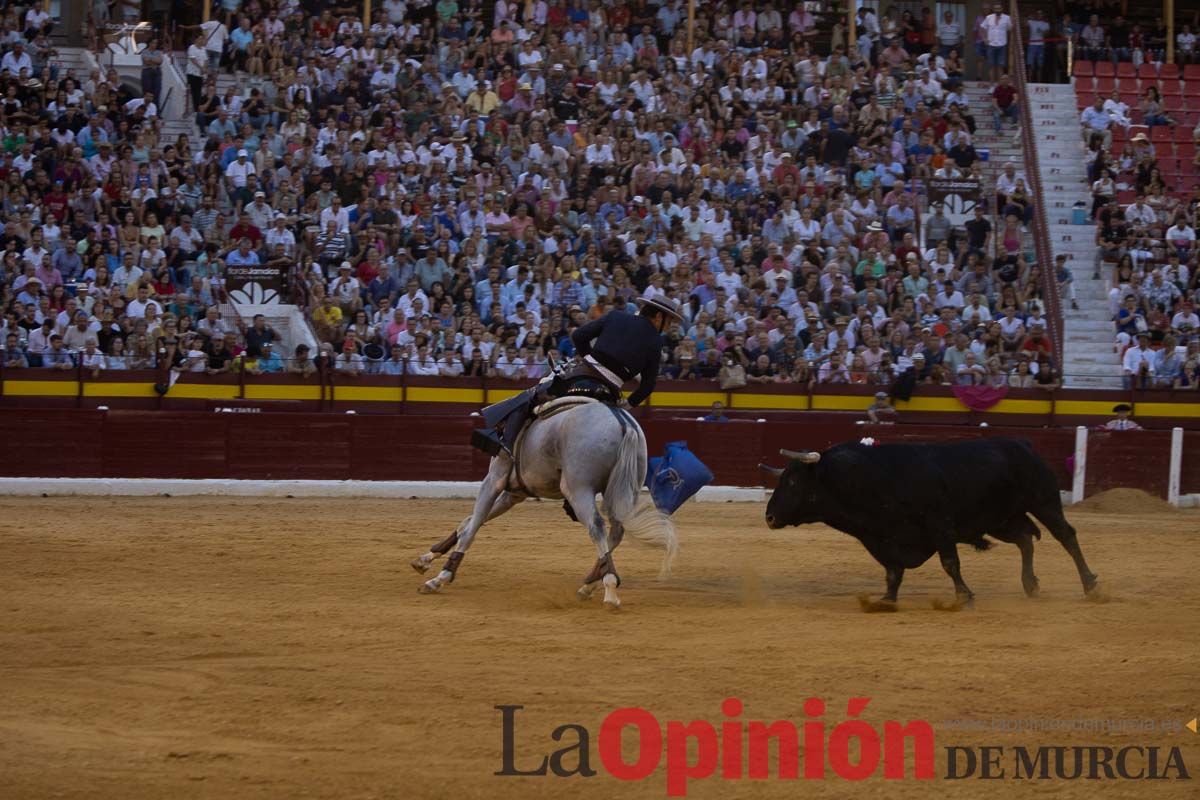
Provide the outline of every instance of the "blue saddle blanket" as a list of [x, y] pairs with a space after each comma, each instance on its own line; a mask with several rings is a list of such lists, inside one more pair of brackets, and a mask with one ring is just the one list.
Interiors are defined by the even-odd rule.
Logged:
[[653, 500], [659, 509], [672, 515], [681, 505], [698, 492], [700, 488], [712, 482], [714, 475], [687, 447], [686, 440], [667, 443], [663, 457], [649, 458], [645, 485], [649, 488]]

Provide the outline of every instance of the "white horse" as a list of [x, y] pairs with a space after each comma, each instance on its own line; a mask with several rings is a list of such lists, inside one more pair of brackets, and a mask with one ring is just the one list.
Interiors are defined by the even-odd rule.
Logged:
[[[435, 559], [453, 549], [439, 574], [420, 585], [419, 592], [432, 594], [453, 581], [461, 561], [481, 526], [528, 498], [565, 499], [568, 513], [586, 527], [597, 551], [597, 561], [578, 592], [579, 599], [588, 600], [599, 582], [604, 584], [604, 603], [613, 610], [621, 604], [616, 592], [619, 582], [611, 554], [626, 532], [638, 540], [666, 550], [660, 576], [667, 575], [678, 546], [672, 519], [639, 493], [647, 470], [647, 444], [640, 426], [625, 410], [588, 399], [565, 397], [546, 404], [518, 440], [515, 448], [516, 468], [506, 452], [493, 458], [476, 500], [473, 513], [461, 522], [453, 534], [410, 563], [415, 570], [425, 574]], [[597, 494], [603, 494], [599, 510], [596, 501]], [[607, 532], [600, 511], [609, 520]]]

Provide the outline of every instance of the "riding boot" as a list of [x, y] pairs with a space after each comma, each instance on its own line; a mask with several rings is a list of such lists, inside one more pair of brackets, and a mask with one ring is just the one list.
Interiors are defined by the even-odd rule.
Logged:
[[531, 404], [527, 403], [513, 409], [503, 422], [502, 445], [509, 455], [513, 455], [518, 435], [523, 428], [530, 414]]

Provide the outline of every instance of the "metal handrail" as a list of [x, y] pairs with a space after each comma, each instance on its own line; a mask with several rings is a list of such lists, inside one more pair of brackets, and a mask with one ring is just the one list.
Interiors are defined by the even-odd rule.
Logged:
[[1045, 193], [1042, 184], [1039, 160], [1032, 127], [1032, 104], [1029, 98], [1020, 15], [1017, 0], [1010, 0], [1010, 15], [1012, 19], [1011, 42], [1014, 48], [1013, 60], [1016, 86], [1020, 104], [1021, 126], [1021, 143], [1029, 178], [1032, 182], [1033, 196], [1039, 199], [1035, 206], [1035, 218], [1032, 232], [1037, 260], [1042, 272], [1042, 288], [1047, 310], [1047, 315], [1057, 368], [1061, 374], [1064, 366], [1064, 325], [1062, 305], [1057, 282], [1054, 272], [1054, 258], [1048, 235], [1048, 225]]

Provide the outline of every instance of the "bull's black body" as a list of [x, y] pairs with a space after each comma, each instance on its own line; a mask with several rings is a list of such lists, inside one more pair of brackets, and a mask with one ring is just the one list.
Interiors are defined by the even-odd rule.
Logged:
[[1033, 539], [1041, 536], [1030, 515], [1042, 523], [1073, 557], [1085, 590], [1091, 592], [1098, 580], [1087, 567], [1073, 528], [1065, 519], [1055, 476], [1026, 440], [990, 438], [942, 444], [890, 444], [871, 446], [854, 443], [839, 444], [821, 453], [815, 464], [793, 459], [779, 476], [778, 486], [767, 505], [766, 522], [772, 528], [820, 522], [856, 537], [887, 570], [887, 591], [883, 599], [894, 603], [905, 569], [921, 566], [936, 552], [963, 602], [973, 596], [961, 577], [956, 545], [961, 542], [986, 549], [985, 535], [1019, 546], [1022, 557], [1022, 584], [1031, 597], [1039, 587], [1032, 565]]

